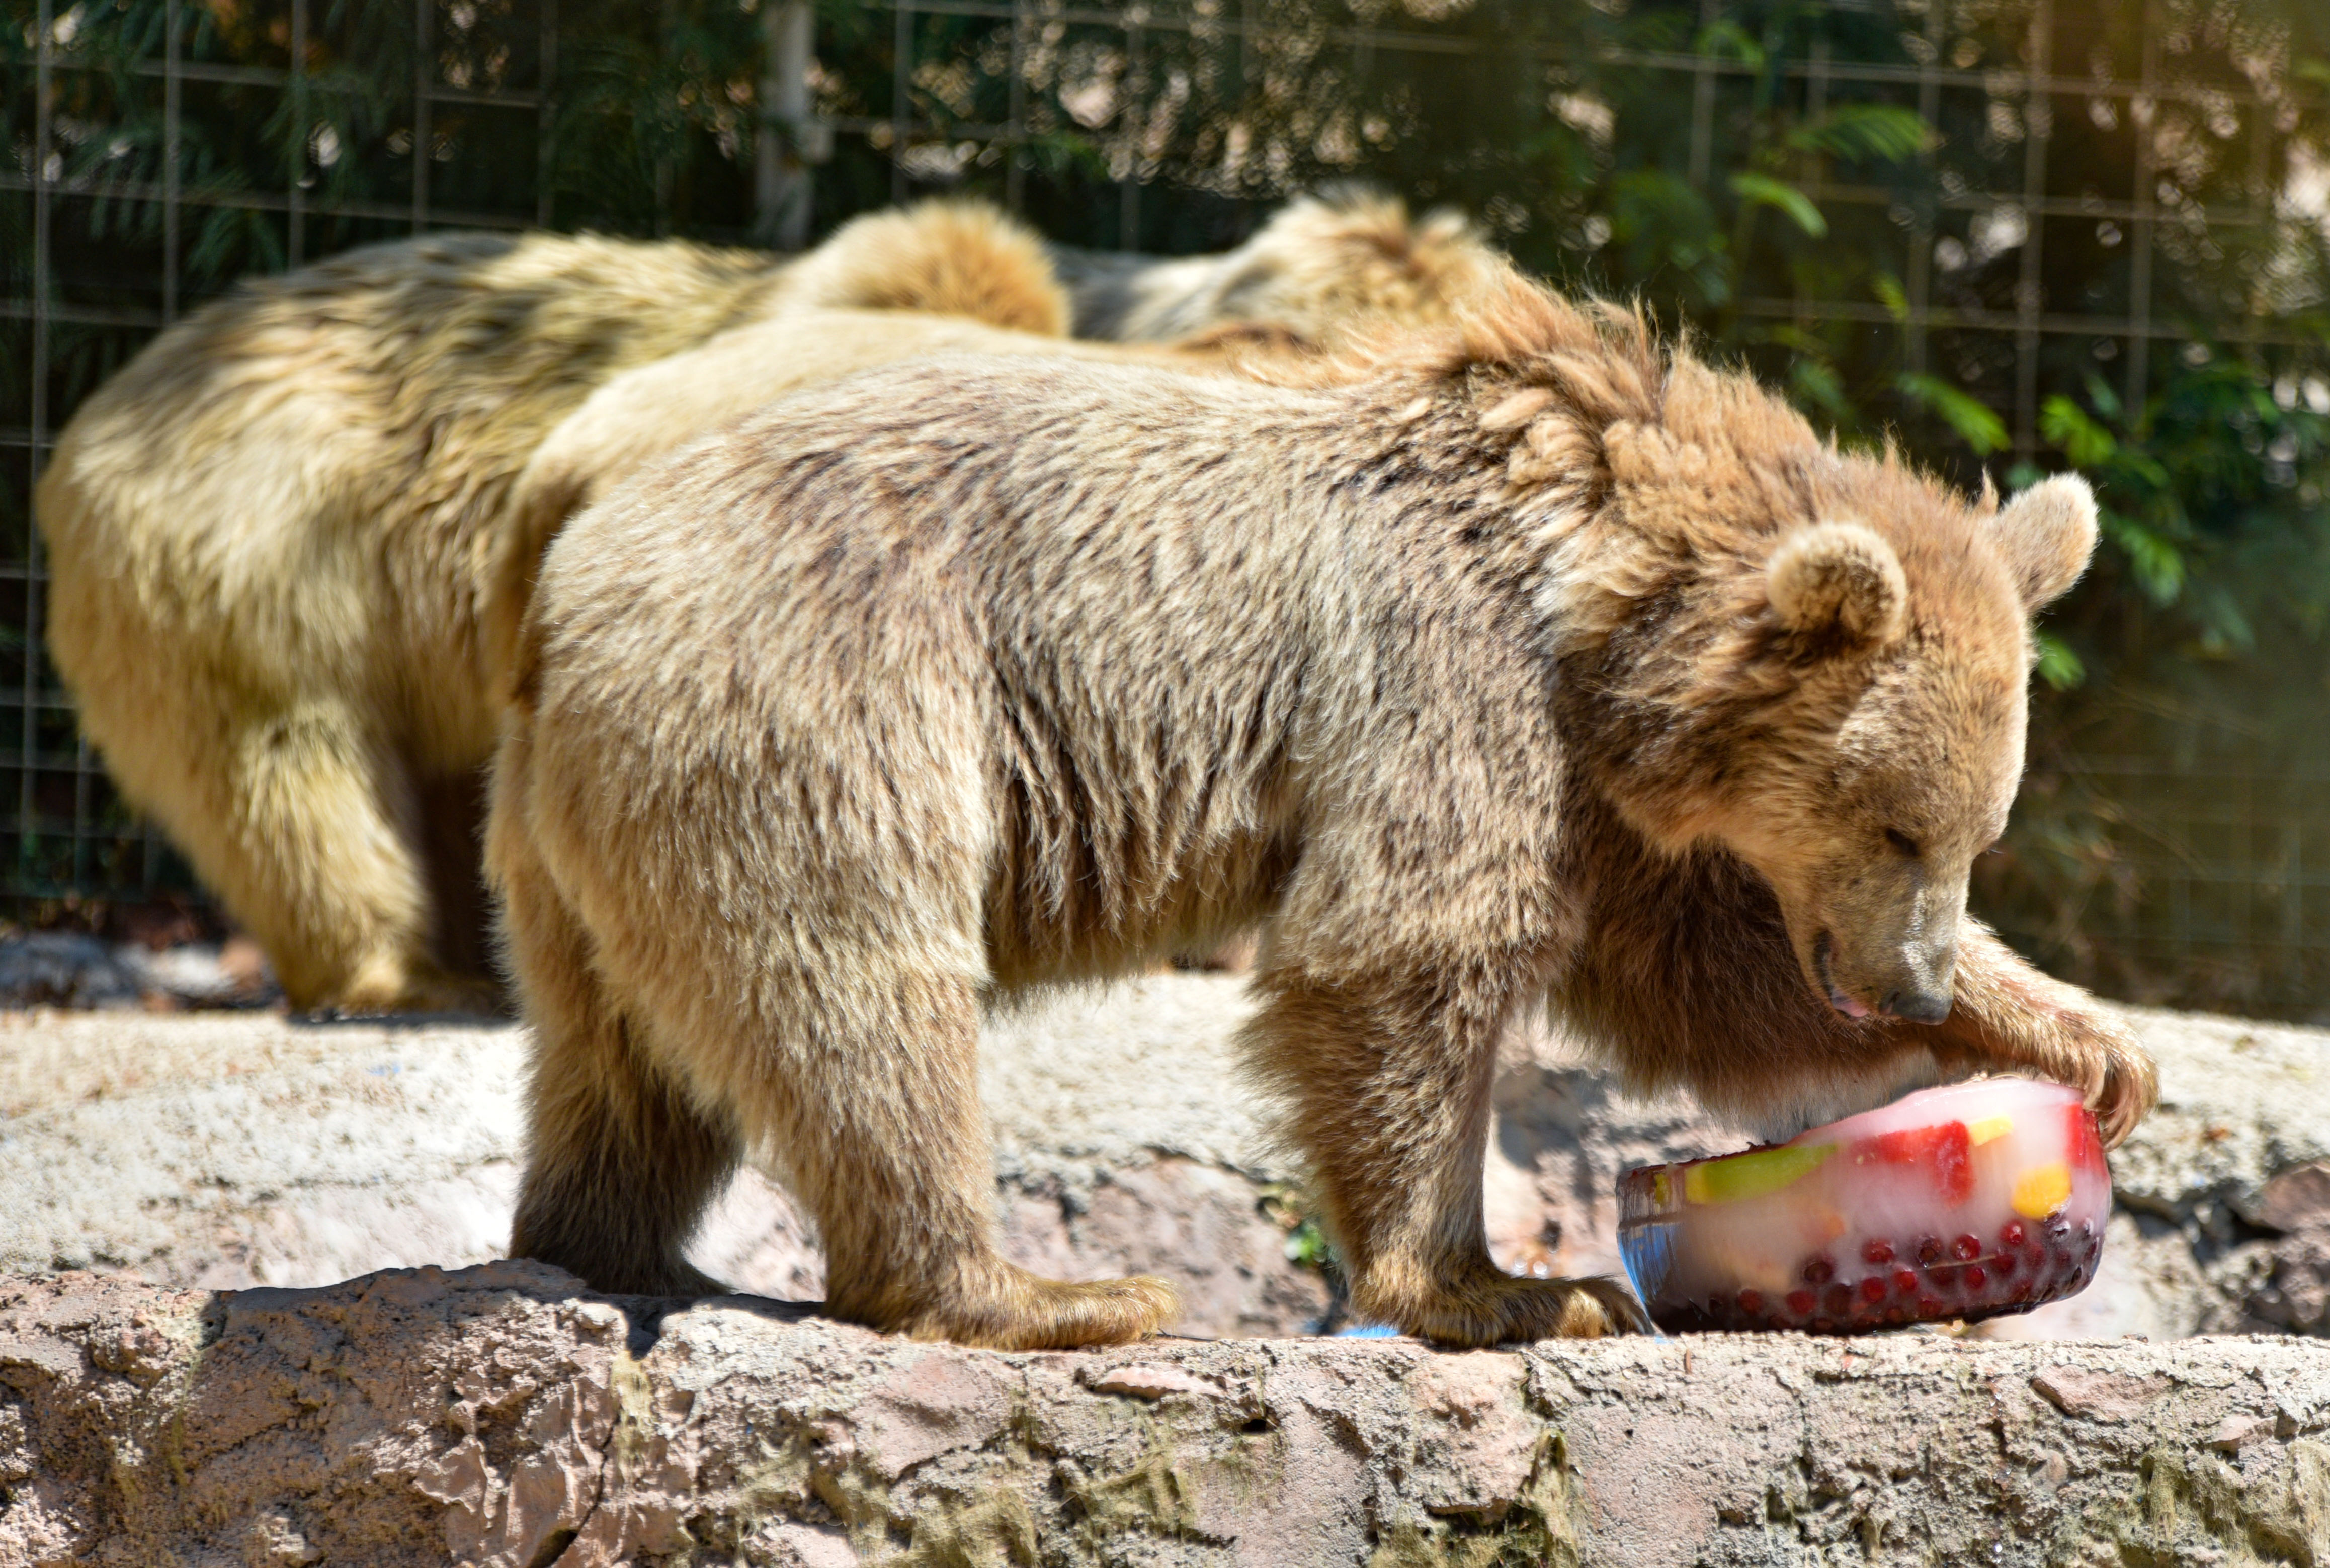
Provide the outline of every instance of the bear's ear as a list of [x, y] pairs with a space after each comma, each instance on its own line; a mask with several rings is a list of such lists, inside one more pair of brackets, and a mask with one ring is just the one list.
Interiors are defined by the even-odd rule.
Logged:
[[2034, 611], [2064, 594], [2084, 571], [2098, 539], [2098, 511], [2089, 486], [2078, 475], [2065, 474], [2050, 477], [2023, 491], [1985, 520], [1988, 530], [2013, 575], [2026, 609]]
[[1802, 528], [1784, 536], [1766, 566], [1766, 598], [1780, 623], [1792, 632], [1807, 638], [1885, 645], [1899, 637], [1906, 621], [1908, 589], [1901, 563], [1890, 545], [1872, 530], [1857, 523], [1826, 523]]

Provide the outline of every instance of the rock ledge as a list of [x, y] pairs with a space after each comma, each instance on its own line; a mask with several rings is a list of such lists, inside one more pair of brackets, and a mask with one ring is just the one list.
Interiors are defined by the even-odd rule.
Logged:
[[1183, 1565], [1466, 1564], [2330, 1563], [2330, 1344], [2271, 1337], [2045, 1344], [1714, 1337], [1445, 1355], [1406, 1340], [1161, 1340], [1104, 1353], [1000, 1355], [895, 1340], [817, 1318], [810, 1308], [742, 1298], [696, 1305], [596, 1298], [554, 1270], [501, 1262], [459, 1271], [393, 1270], [314, 1290], [174, 1291], [90, 1275], [0, 1283], [0, 1563], [475, 1563], [513, 1568], [629, 1563]]

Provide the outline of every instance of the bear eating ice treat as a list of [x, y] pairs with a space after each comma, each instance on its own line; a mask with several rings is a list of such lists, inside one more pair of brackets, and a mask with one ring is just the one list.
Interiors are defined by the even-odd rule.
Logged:
[[1839, 449], [1747, 376], [1701, 363], [1623, 307], [1581, 307], [1518, 275], [1466, 320], [1265, 378], [976, 355], [889, 366], [775, 403], [620, 486], [557, 534], [516, 631], [487, 848], [532, 1036], [528, 1154], [511, 1247], [612, 1292], [677, 1296], [718, 1289], [687, 1256], [698, 1220], [748, 1151], [772, 1160], [826, 1244], [829, 1315], [904, 1333], [1018, 1350], [1127, 1342], [1162, 1327], [1177, 1309], [1164, 1281], [1044, 1280], [1004, 1255], [976, 1060], [984, 1011], [1258, 932], [1244, 1062], [1313, 1178], [1359, 1315], [1451, 1346], [1607, 1334], [1643, 1321], [1621, 1283], [1508, 1277], [1489, 1252], [1482, 1194], [1499, 1046], [1516, 1019], [1547, 1012], [1636, 1089], [1688, 1089], [1711, 1109], [1767, 1123], [1821, 1103], [1870, 1103], [1911, 1072], [2024, 1073], [2066, 1084], [2117, 1143], [2156, 1099], [2153, 1064], [2115, 1014], [2032, 968], [1965, 912], [1972, 861], [2003, 832], [2022, 770], [2032, 615], [2079, 576], [2097, 536], [2093, 496], [2069, 475], [2000, 500], [1964, 496], [1883, 453]]
[[1655, 1323], [1669, 1330], [1790, 1328], [1850, 1333], [1932, 1320], [1984, 1318], [2022, 1311], [2078, 1293], [2094, 1276], [2111, 1200], [2109, 1177], [2095, 1119], [2072, 1089], [2011, 1077], [1922, 1091], [1883, 1108], [1806, 1131], [1788, 1142], [1725, 1157], [1633, 1169], [1619, 1182], [1621, 1252]]

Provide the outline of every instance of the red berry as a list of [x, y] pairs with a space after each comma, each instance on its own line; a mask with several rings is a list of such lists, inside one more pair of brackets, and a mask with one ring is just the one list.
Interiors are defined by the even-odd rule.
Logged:
[[1810, 1315], [1816, 1304], [1813, 1292], [1807, 1289], [1797, 1289], [1788, 1293], [1785, 1299], [1785, 1304], [1790, 1312], [1800, 1318]]
[[1902, 1307], [1896, 1305], [1886, 1308], [1882, 1318], [1887, 1324], [1898, 1325], [1906, 1322], [1909, 1315]]
[[1916, 1293], [1918, 1286], [1917, 1275], [1908, 1269], [1898, 1269], [1893, 1271], [1891, 1278], [1894, 1289], [1899, 1296], [1908, 1297]]
[[1827, 1257], [1817, 1255], [1806, 1261], [1803, 1267], [1802, 1277], [1805, 1282], [1815, 1285], [1824, 1284], [1833, 1278], [1833, 1263]]
[[1982, 1244], [1976, 1238], [1969, 1234], [1961, 1234], [1953, 1242], [1951, 1250], [1955, 1257], [1962, 1261], [1970, 1261], [1979, 1256], [1982, 1251]]
[[1739, 1291], [1737, 1299], [1738, 1308], [1741, 1313], [1750, 1316], [1759, 1316], [1763, 1310], [1763, 1299], [1759, 1291], [1751, 1289], [1746, 1289]]
[[1978, 1265], [1968, 1265], [1965, 1271], [1965, 1282], [1969, 1290], [1974, 1291], [1982, 1289], [1987, 1282], [1987, 1276], [1983, 1267]]
[[1917, 1304], [1917, 1311], [1922, 1318], [1937, 1318], [1946, 1315], [1948, 1309], [1946, 1303], [1937, 1297], [1929, 1295], [1920, 1297]]
[[1861, 1280], [1859, 1289], [1861, 1299], [1872, 1306], [1881, 1303], [1887, 1295], [1887, 1282], [1882, 1277], [1871, 1275]]
[[1894, 1248], [1889, 1241], [1877, 1237], [1864, 1243], [1861, 1253], [1864, 1261], [1873, 1266], [1880, 1266], [1891, 1262], [1895, 1256]]
[[2000, 1229], [1999, 1237], [2002, 1243], [2010, 1248], [2020, 1248], [2027, 1238], [2027, 1228], [2021, 1219], [2011, 1219]]
[[1937, 1238], [1929, 1237], [1919, 1240], [1916, 1252], [1917, 1260], [1921, 1266], [1930, 1267], [1940, 1261], [1944, 1255], [1944, 1243]]
[[2015, 1272], [2019, 1261], [2018, 1255], [2011, 1252], [2003, 1252], [1994, 1261], [1994, 1267], [2001, 1280], [2012, 1278]]
[[1853, 1299], [1852, 1288], [1840, 1282], [1829, 1285], [1823, 1294], [1823, 1304], [1828, 1312], [1841, 1318], [1851, 1311]]

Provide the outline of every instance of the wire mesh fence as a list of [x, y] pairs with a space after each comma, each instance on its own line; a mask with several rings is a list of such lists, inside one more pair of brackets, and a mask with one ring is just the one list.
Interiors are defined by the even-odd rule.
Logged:
[[[270, 0], [232, 7], [196, 0], [11, 0], [0, 76], [9, 153], [0, 180], [0, 893], [17, 902], [137, 897], [189, 885], [185, 869], [115, 797], [42, 652], [42, 564], [29, 496], [72, 407], [154, 333], [242, 274], [294, 267], [350, 246], [438, 228], [550, 226], [795, 243], [857, 210], [932, 191], [977, 191], [1074, 245], [1172, 252], [1231, 242], [1289, 191], [1351, 175], [1468, 208], [1532, 266], [1591, 283], [1627, 248], [1662, 244], [1661, 279], [1688, 308], [1719, 311], [1748, 361], [1819, 411], [1825, 376], [1844, 381], [1912, 446], [1971, 480], [1982, 457], [2039, 458], [2049, 392], [2100, 381], [2138, 408], [2165, 354], [2238, 351], [2268, 375], [2309, 341], [2277, 308], [2273, 236], [2319, 216], [2293, 207], [2292, 106], [2307, 88], [2271, 65], [2271, 40], [2221, 7], [2032, 0], [1859, 0], [1761, 7], [1699, 0], [1570, 8], [1317, 0], [992, 0], [630, 6], [606, 0]], [[2047, 758], [2047, 767], [2118, 811], [2125, 833], [2086, 897], [2010, 930], [2047, 954], [2116, 954], [2128, 990], [2171, 972], [2228, 1002], [2300, 1014], [2330, 998], [2330, 772], [2262, 751], [2183, 762], [2165, 741], [2152, 754]], [[1908, 110], [1932, 132], [1903, 157], [1814, 132]], [[1704, 246], [1732, 255], [1728, 288], [1695, 277], [1680, 218], [1721, 196]]]

